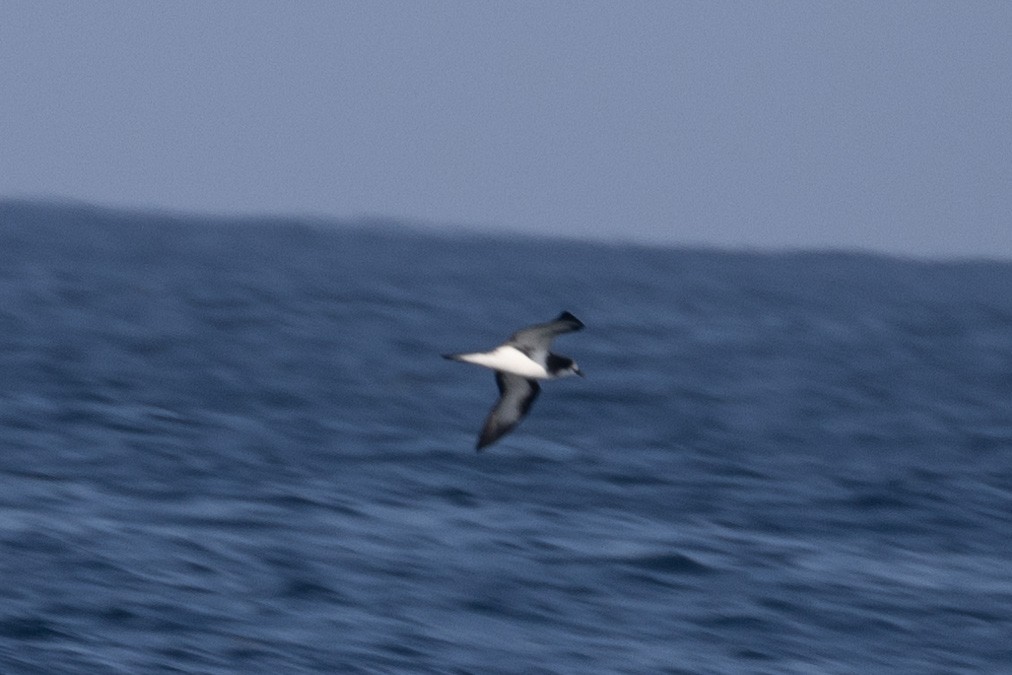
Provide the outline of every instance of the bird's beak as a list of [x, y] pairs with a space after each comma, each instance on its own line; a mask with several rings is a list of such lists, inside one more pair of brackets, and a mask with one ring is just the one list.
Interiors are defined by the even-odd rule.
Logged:
[[583, 371], [579, 369], [574, 370], [575, 374], [581, 377], [585, 377], [585, 375]]

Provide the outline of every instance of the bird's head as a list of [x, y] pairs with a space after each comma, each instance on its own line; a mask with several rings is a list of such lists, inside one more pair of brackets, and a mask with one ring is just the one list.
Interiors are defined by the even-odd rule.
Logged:
[[572, 375], [585, 376], [574, 360], [567, 357], [561, 356], [554, 354], [549, 354], [546, 360], [547, 371], [556, 378]]
[[571, 362], [557, 372], [557, 376], [560, 377], [572, 375], [583, 377], [585, 377], [583, 372], [575, 361], [569, 361]]

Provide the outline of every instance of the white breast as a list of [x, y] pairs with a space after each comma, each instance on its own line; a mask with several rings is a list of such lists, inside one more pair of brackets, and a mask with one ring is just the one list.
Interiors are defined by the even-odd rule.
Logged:
[[486, 353], [477, 353], [458, 356], [459, 360], [487, 367], [492, 369], [514, 374], [527, 378], [536, 379], [547, 379], [551, 377], [543, 365], [537, 363], [516, 348], [508, 345], [504, 345]]

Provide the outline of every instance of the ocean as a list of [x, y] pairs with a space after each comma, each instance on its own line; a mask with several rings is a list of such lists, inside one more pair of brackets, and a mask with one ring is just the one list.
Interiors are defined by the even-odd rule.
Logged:
[[[911, 673], [1012, 673], [1012, 263], [986, 260], [923, 261], [847, 252], [734, 252], [425, 231], [379, 222], [218, 218], [106, 210], [83, 205], [0, 201], [0, 673]], [[474, 452], [475, 437], [498, 392], [490, 371], [441, 359], [440, 353], [492, 348], [521, 326], [550, 319], [570, 310], [588, 327], [557, 339], [553, 350], [576, 359], [587, 377], [548, 382], [524, 423], [485, 452]]]

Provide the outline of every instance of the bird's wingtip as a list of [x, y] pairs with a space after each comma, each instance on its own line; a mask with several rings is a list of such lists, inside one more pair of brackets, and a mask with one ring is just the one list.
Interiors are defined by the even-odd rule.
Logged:
[[555, 321], [561, 321], [572, 322], [576, 324], [578, 328], [582, 328], [586, 326], [574, 315], [568, 311], [562, 311]]

